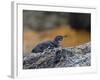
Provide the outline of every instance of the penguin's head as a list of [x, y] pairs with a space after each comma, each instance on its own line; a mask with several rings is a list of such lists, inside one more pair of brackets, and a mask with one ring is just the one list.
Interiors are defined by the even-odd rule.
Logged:
[[59, 36], [61, 35], [57, 36], [56, 36], [54, 40], [58, 42], [61, 42], [63, 40], [63, 36]]
[[68, 35], [63, 35], [65, 36], [59, 35], [55, 37], [54, 41], [59, 42], [61, 42], [63, 39], [68, 37]]

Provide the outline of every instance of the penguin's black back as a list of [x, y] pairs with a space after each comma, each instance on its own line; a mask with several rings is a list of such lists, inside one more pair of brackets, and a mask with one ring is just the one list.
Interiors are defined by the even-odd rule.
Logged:
[[37, 45], [37, 46], [32, 49], [32, 53], [35, 53], [42, 52], [49, 47], [50, 48], [58, 47], [58, 44], [54, 43], [56, 42], [51, 41], [47, 41], [42, 43], [41, 43]]

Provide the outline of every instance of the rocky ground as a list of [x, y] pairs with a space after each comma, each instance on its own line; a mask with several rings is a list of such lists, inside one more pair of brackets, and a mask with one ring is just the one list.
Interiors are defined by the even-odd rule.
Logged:
[[58, 48], [50, 49], [44, 49], [46, 50], [42, 53], [31, 53], [30, 55], [26, 56], [23, 57], [23, 69], [33, 69], [46, 68], [50, 68], [65, 67], [75, 67], [79, 66], [77, 67], [86, 66], [90, 66], [91, 64], [91, 44], [89, 43], [85, 43], [85, 44], [73, 47], [65, 48], [60, 48], [62, 47]]

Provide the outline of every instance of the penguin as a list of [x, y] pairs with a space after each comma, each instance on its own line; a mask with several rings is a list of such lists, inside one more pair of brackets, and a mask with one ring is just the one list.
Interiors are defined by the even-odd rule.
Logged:
[[60, 44], [62, 40], [63, 42], [63, 37], [65, 36], [61, 36], [59, 35], [55, 37], [54, 40], [50, 41], [48, 41], [40, 43], [33, 48], [31, 52], [33, 53], [37, 53], [42, 52], [46, 49], [48, 48], [51, 49], [60, 47], [61, 45]]

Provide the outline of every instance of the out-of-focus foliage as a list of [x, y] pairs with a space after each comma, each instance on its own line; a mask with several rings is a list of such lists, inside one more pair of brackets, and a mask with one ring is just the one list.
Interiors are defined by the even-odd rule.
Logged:
[[47, 12], [43, 11], [30, 11], [24, 10], [23, 13], [23, 21], [24, 27], [28, 26], [30, 28], [34, 30], [39, 31], [52, 28], [60, 25], [67, 24], [68, 23], [67, 19], [69, 14], [58, 12], [60, 13], [56, 12], [49, 12], [45, 11]]
[[41, 31], [56, 27], [60, 26], [61, 25], [65, 25], [70, 24], [71, 26], [72, 27], [78, 29], [85, 29], [89, 31], [90, 31], [91, 24], [90, 20], [91, 22], [90, 18], [91, 20], [91, 15], [87, 13], [75, 13], [61, 12], [42, 11], [35, 11], [27, 10], [23, 10], [23, 24], [25, 29], [23, 30], [26, 30], [26, 28], [37, 31]]

